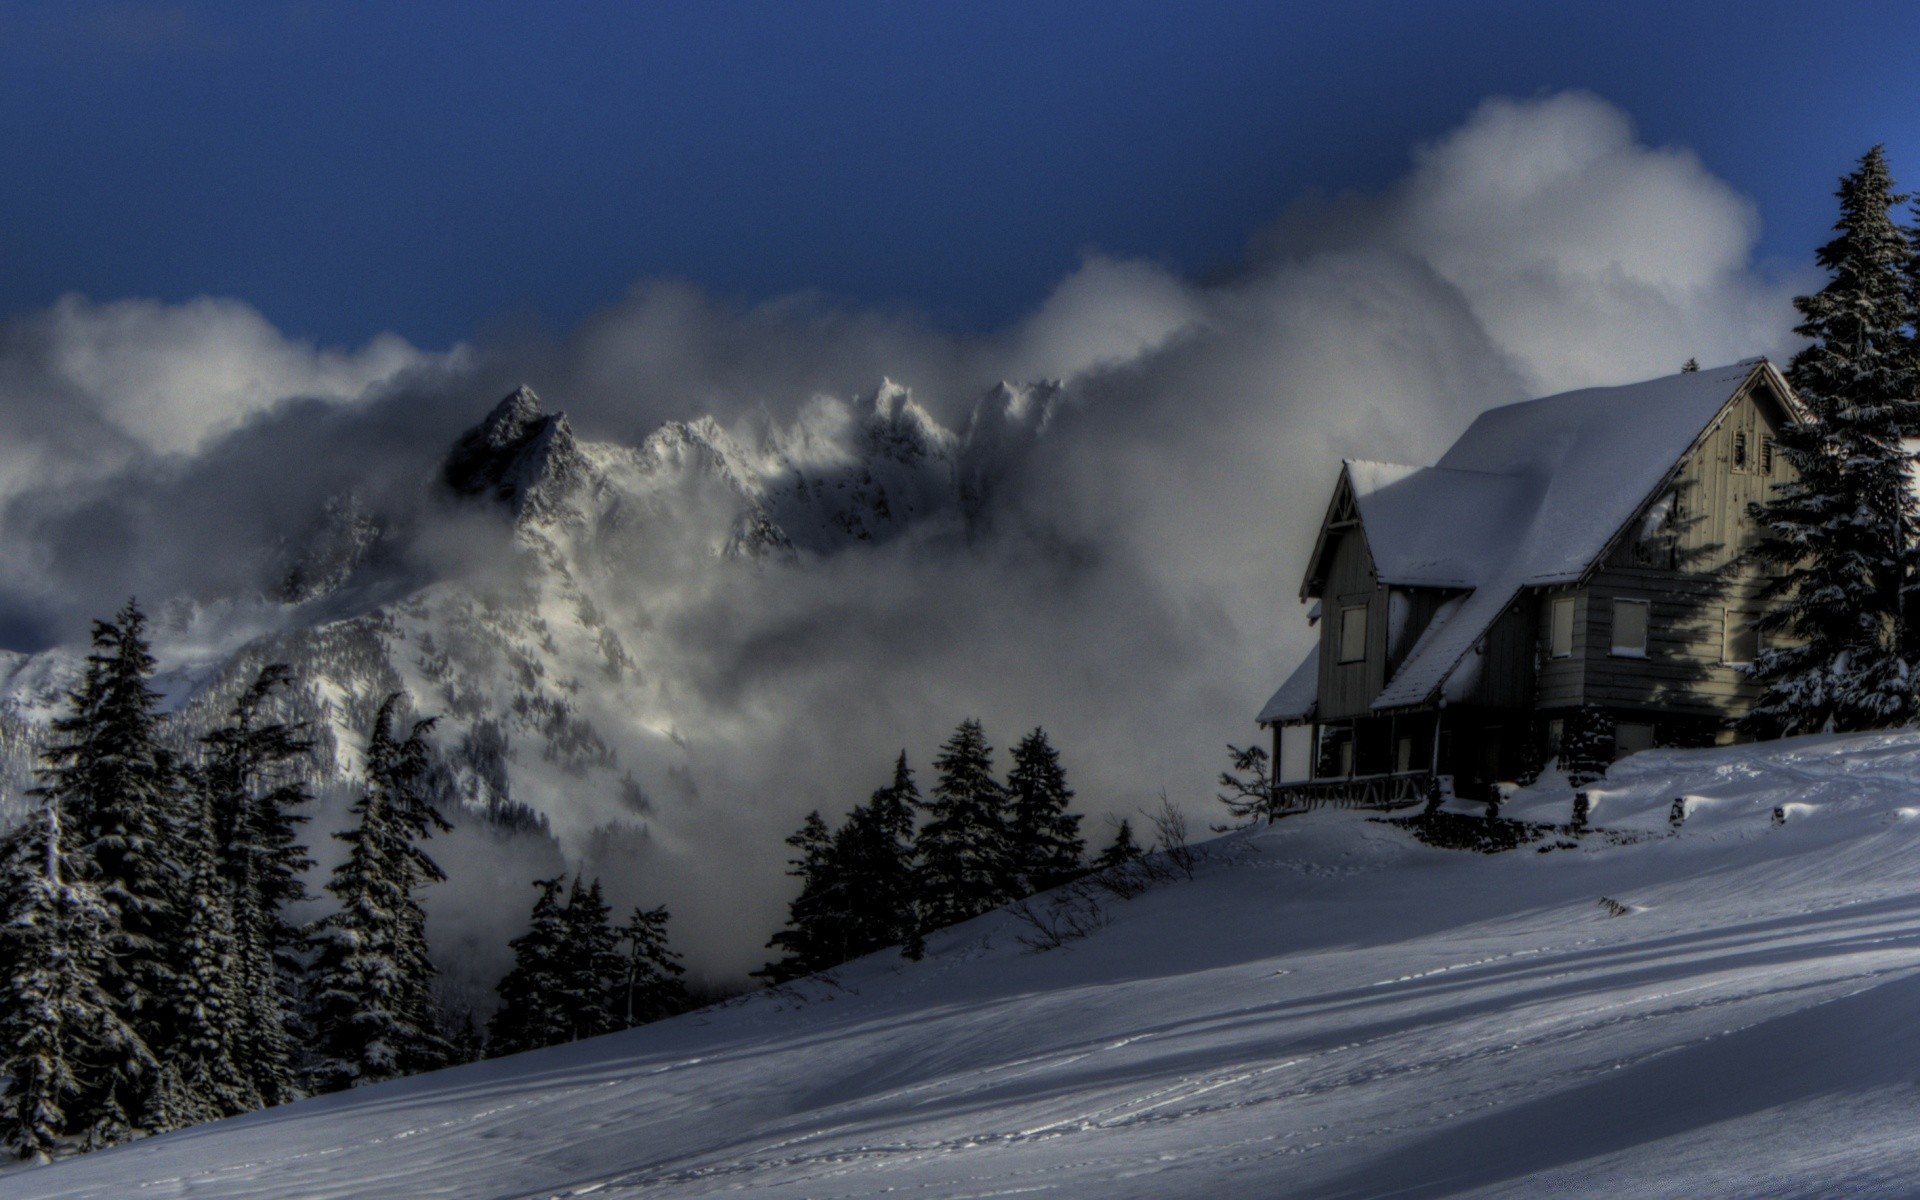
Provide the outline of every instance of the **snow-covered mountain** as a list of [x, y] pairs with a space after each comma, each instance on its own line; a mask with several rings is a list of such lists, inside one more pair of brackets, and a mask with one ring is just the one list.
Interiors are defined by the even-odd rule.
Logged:
[[[625, 1033], [294, 1104], [3, 1177], [2, 1189], [21, 1200], [93, 1197], [697, 1197], [1043, 1196], [1154, 1200], [1169, 1197], [1906, 1197], [1920, 1192], [1914, 1061], [1920, 1053], [1920, 734], [1908, 732], [1633, 755], [1591, 792], [1593, 833], [1556, 834], [1502, 855], [1436, 849], [1358, 812], [1318, 812], [1213, 842], [1195, 875], [1106, 906], [1086, 937], [1040, 953], [1022, 944], [1034, 931], [1004, 910], [940, 933], [919, 964], [881, 953], [819, 978]], [[1545, 782], [1513, 800], [1509, 815], [1565, 822], [1571, 795]]]
[[[438, 776], [448, 803], [494, 831], [552, 840], [571, 862], [607, 876], [617, 902], [676, 900], [668, 858], [694, 873], [710, 845], [764, 841], [769, 895], [778, 891], [779, 826], [743, 810], [736, 789], [715, 776], [732, 746], [772, 719], [747, 695], [730, 711], [717, 711], [688, 675], [707, 669], [692, 629], [725, 618], [743, 572], [805, 575], [812, 563], [905, 539], [963, 544], [982, 519], [993, 485], [1045, 428], [1059, 392], [1053, 385], [1003, 386], [981, 399], [964, 431], [945, 429], [901, 387], [889, 382], [853, 401], [816, 397], [788, 424], [764, 418], [728, 428], [710, 418], [666, 424], [634, 446], [584, 440], [523, 386], [449, 446], [436, 477], [419, 480], [417, 503], [384, 510], [354, 490], [336, 495], [266, 556], [257, 595], [147, 599], [166, 693], [181, 742], [220, 714], [265, 662], [289, 662], [300, 685], [286, 709], [319, 732], [315, 782], [326, 788], [355, 780], [359, 740], [385, 694], [405, 691], [416, 713], [437, 717]], [[69, 646], [32, 656], [0, 654], [0, 820], [20, 812], [39, 733], [77, 673], [85, 647]], [[708, 916], [677, 902], [684, 942], [698, 946], [715, 925], [742, 920], [739, 910]], [[762, 904], [734, 943], [761, 941], [778, 910]], [[523, 915], [525, 896], [497, 887], [503, 931]]]

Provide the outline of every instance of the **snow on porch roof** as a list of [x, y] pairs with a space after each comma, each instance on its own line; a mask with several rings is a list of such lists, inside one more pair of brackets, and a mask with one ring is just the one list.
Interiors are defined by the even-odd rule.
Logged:
[[1294, 723], [1306, 720], [1311, 716], [1317, 700], [1319, 645], [1317, 640], [1301, 662], [1269, 700], [1256, 718], [1256, 723], [1261, 725]]
[[[1475, 592], [1448, 621], [1431, 627], [1371, 706], [1377, 710], [1426, 703], [1523, 587], [1576, 581], [1646, 501], [1720, 410], [1756, 372], [1770, 370], [1762, 359], [1620, 386], [1585, 389], [1493, 409], [1481, 414], [1429, 472], [1412, 472], [1376, 490], [1375, 504], [1401, 486], [1408, 494], [1387, 510], [1406, 523], [1383, 531], [1398, 555], [1414, 555], [1406, 544], [1415, 536], [1471, 545], [1449, 553], [1453, 561], [1471, 565], [1472, 575], [1460, 580]], [[1371, 548], [1378, 540], [1365, 502], [1360, 511]], [[1463, 482], [1475, 473], [1508, 479], [1504, 485]], [[1444, 510], [1410, 513], [1423, 502]]]

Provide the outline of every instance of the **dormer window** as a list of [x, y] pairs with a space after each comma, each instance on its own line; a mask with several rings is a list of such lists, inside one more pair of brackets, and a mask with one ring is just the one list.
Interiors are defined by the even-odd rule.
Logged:
[[1345, 664], [1364, 661], [1367, 655], [1368, 605], [1342, 606], [1340, 610], [1338, 663]]

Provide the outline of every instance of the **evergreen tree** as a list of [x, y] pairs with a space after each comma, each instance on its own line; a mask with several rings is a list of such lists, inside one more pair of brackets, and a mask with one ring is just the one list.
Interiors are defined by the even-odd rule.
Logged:
[[9, 1080], [0, 1100], [0, 1140], [18, 1157], [49, 1161], [64, 1143], [91, 1147], [125, 1140], [154, 1108], [160, 1065], [138, 1033], [123, 1018], [102, 980], [108, 977], [113, 941], [114, 910], [87, 879], [91, 873], [63, 827], [58, 800], [43, 795], [41, 808], [0, 846], [0, 1027], [0, 1075]]
[[[91, 652], [79, 688], [69, 695], [69, 712], [52, 723], [53, 742], [44, 753], [37, 795], [58, 811], [78, 865], [111, 914], [102, 927], [108, 942], [99, 980], [146, 1052], [167, 1060], [183, 1031], [172, 1001], [179, 972], [186, 885], [181, 868], [188, 821], [180, 774], [170, 755], [158, 744], [157, 694], [148, 685], [155, 666], [145, 635], [145, 617], [132, 600], [111, 621], [94, 622]], [[152, 1111], [126, 1114], [134, 1127], [149, 1129], [166, 1125], [165, 1115]], [[118, 1074], [138, 1077], [144, 1068], [130, 1060]]]
[[610, 911], [597, 878], [584, 888], [576, 875], [564, 914], [565, 937], [561, 962], [561, 989], [555, 999], [566, 1019], [571, 1040], [601, 1035], [621, 1028], [614, 1005], [626, 964], [617, 951], [617, 937], [609, 923]]
[[1091, 868], [1096, 871], [1108, 870], [1139, 859], [1143, 853], [1136, 841], [1129, 820], [1123, 818], [1118, 825], [1114, 840], [1094, 861]]
[[670, 948], [667, 937], [668, 910], [663, 906], [649, 910], [635, 909], [629, 920], [615, 931], [618, 939], [628, 947], [623, 957], [618, 1010], [625, 1028], [648, 1023], [685, 1011], [689, 1001], [678, 954]]
[[1010, 842], [1016, 859], [1015, 868], [1026, 893], [1048, 890], [1080, 874], [1086, 845], [1079, 832], [1082, 816], [1067, 811], [1074, 793], [1067, 785], [1064, 771], [1043, 729], [1037, 727], [1014, 747], [1007, 785], [1011, 798]]
[[569, 929], [567, 915], [558, 897], [566, 881], [564, 875], [533, 882], [539, 893], [533, 908], [528, 931], [510, 943], [515, 955], [514, 966], [496, 987], [501, 1004], [488, 1022], [488, 1056], [497, 1057], [560, 1043], [570, 1035], [570, 1025], [557, 1000], [564, 988], [565, 954]]
[[350, 849], [326, 885], [340, 907], [310, 930], [316, 957], [311, 971], [314, 1042], [310, 1076], [314, 1090], [329, 1091], [427, 1070], [443, 1063], [449, 1051], [437, 1028], [430, 986], [434, 973], [424, 933], [425, 915], [415, 894], [418, 888], [446, 876], [417, 843], [437, 829], [451, 828], [426, 799], [421, 784], [429, 757], [424, 737], [433, 721], [415, 721], [406, 740], [396, 740], [391, 726], [400, 694], [394, 693], [381, 705], [368, 741], [366, 790], [352, 807], [357, 826], [337, 835]]
[[781, 951], [784, 957], [768, 963], [751, 974], [777, 984], [833, 966], [831, 946], [836, 939], [829, 927], [833, 922], [832, 904], [834, 835], [816, 809], [808, 814], [801, 828], [784, 841], [797, 852], [786, 873], [801, 880], [800, 894], [790, 903], [787, 927], [772, 935], [767, 947]]
[[225, 724], [202, 737], [206, 760], [200, 779], [213, 829], [220, 877], [232, 911], [234, 974], [242, 1008], [236, 1020], [236, 1054], [265, 1104], [279, 1104], [298, 1096], [297, 1064], [302, 1037], [297, 993], [304, 936], [286, 910], [308, 898], [301, 874], [313, 864], [296, 831], [308, 818], [293, 810], [311, 801], [310, 793], [290, 768], [312, 745], [286, 724], [265, 719], [271, 696], [291, 682], [291, 671], [282, 663], [264, 667], [230, 710]]
[[231, 898], [221, 878], [210, 807], [202, 794], [199, 820], [187, 845], [188, 859], [184, 865], [188, 882], [180, 948], [180, 969], [174, 976], [170, 1001], [182, 1031], [167, 1064], [169, 1125], [178, 1126], [233, 1115], [260, 1107], [262, 1096], [249, 1075], [247, 1021], [252, 1014], [241, 988], [247, 980], [239, 962]]
[[1840, 184], [1838, 235], [1817, 253], [1830, 278], [1820, 292], [1794, 299], [1803, 320], [1795, 332], [1813, 340], [1790, 363], [1788, 376], [1813, 418], [1781, 429], [1776, 446], [1799, 475], [1752, 512], [1762, 532], [1757, 557], [1782, 569], [1767, 593], [1778, 602], [1759, 619], [1762, 631], [1786, 636], [1759, 654], [1752, 672], [1766, 690], [1748, 722], [1763, 733], [1887, 727], [1913, 714], [1913, 639], [1905, 628], [1916, 550], [1916, 506], [1908, 484], [1910, 460], [1901, 435], [1920, 432], [1920, 397], [1913, 336], [1914, 247], [1891, 215], [1900, 201], [1877, 145]]
[[954, 731], [934, 763], [940, 779], [923, 807], [928, 817], [915, 839], [919, 868], [918, 890], [923, 923], [926, 929], [940, 928], [982, 914], [1015, 897], [1018, 885], [1009, 850], [1006, 791], [992, 774], [992, 752], [979, 721], [968, 718]]
[[914, 810], [921, 800], [903, 750], [896, 761], [891, 783], [873, 793], [866, 804], [856, 808], [835, 838], [831, 867], [841, 886], [827, 892], [842, 897], [845, 934], [844, 961], [884, 948], [913, 940], [919, 924], [913, 901], [915, 878], [913, 840]]

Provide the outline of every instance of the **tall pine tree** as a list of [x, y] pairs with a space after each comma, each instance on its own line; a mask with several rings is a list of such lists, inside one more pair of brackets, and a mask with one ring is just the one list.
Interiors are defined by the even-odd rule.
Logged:
[[619, 1002], [622, 1022], [628, 1028], [684, 1012], [689, 1002], [678, 954], [671, 949], [667, 937], [668, 910], [663, 906], [649, 910], [635, 909], [629, 920], [615, 930], [618, 940], [627, 947], [622, 962]]
[[238, 955], [232, 899], [222, 880], [210, 804], [202, 791], [197, 806], [199, 818], [186, 845], [187, 859], [183, 865], [188, 883], [180, 942], [181, 969], [174, 975], [170, 1000], [182, 1033], [166, 1064], [170, 1124], [183, 1125], [233, 1115], [259, 1107], [262, 1100], [247, 1063], [249, 1006], [243, 987], [248, 983]]
[[1047, 890], [1071, 879], [1082, 871], [1085, 843], [1079, 832], [1081, 816], [1067, 811], [1074, 793], [1067, 785], [1065, 772], [1043, 729], [1037, 727], [1014, 747], [1007, 785], [1011, 798], [1010, 840], [1018, 874], [1027, 893]]
[[123, 1140], [142, 1126], [141, 1115], [155, 1110], [161, 1066], [104, 986], [112, 952], [114, 911], [88, 879], [92, 872], [72, 846], [61, 819], [58, 799], [42, 794], [42, 807], [0, 845], [0, 1000], [0, 1075], [9, 1080], [0, 1100], [0, 1142], [18, 1157], [48, 1161], [64, 1146], [90, 1148]]
[[271, 720], [268, 708], [274, 694], [291, 683], [290, 668], [278, 663], [265, 666], [229, 710], [225, 723], [202, 737], [205, 760], [200, 778], [214, 837], [219, 874], [232, 912], [234, 975], [243, 1006], [236, 1023], [236, 1054], [264, 1104], [278, 1104], [299, 1096], [297, 1070], [301, 1040], [298, 986], [304, 941], [301, 929], [287, 916], [289, 908], [308, 899], [302, 875], [313, 864], [297, 835], [307, 816], [295, 810], [311, 801], [310, 794], [294, 769], [312, 744], [286, 723]]
[[326, 885], [340, 907], [310, 931], [316, 954], [311, 972], [313, 1041], [310, 1077], [314, 1090], [329, 1091], [427, 1070], [443, 1064], [450, 1051], [439, 1031], [429, 987], [434, 974], [425, 936], [425, 915], [415, 892], [423, 885], [446, 878], [418, 843], [434, 831], [452, 828], [427, 800], [421, 783], [429, 758], [424, 736], [433, 721], [417, 721], [405, 740], [396, 740], [392, 728], [398, 692], [382, 704], [369, 737], [366, 790], [352, 807], [357, 826], [338, 835], [350, 850]]
[[843, 897], [847, 958], [858, 957], [889, 946], [911, 944], [920, 926], [914, 904], [915, 867], [913, 841], [915, 811], [921, 800], [903, 749], [896, 761], [891, 783], [873, 792], [867, 803], [856, 808], [836, 836], [833, 866], [841, 882], [838, 894]]
[[801, 880], [801, 891], [789, 905], [788, 924], [769, 939], [768, 948], [780, 951], [783, 957], [766, 964], [751, 974], [775, 985], [822, 970], [842, 960], [831, 958], [839, 940], [834, 835], [817, 810], [809, 812], [800, 829], [784, 841], [797, 852], [786, 873]]
[[[183, 1032], [172, 1002], [178, 970], [187, 882], [181, 868], [190, 820], [179, 769], [159, 743], [158, 694], [148, 685], [156, 666], [145, 634], [145, 617], [132, 599], [112, 620], [94, 622], [90, 655], [79, 688], [68, 696], [70, 712], [52, 722], [53, 741], [44, 754], [37, 793], [59, 809], [76, 856], [111, 914], [102, 982], [123, 1017], [154, 1055], [167, 1059]], [[127, 1115], [140, 1128], [160, 1128], [169, 1122], [159, 1111]]]
[[539, 893], [531, 913], [528, 931], [509, 943], [514, 952], [514, 966], [495, 988], [501, 1002], [488, 1023], [487, 1051], [492, 1058], [560, 1043], [568, 1038], [571, 1024], [557, 1000], [565, 985], [568, 918], [559, 896], [567, 880], [564, 875], [533, 882]]
[[553, 999], [567, 1019], [569, 1040], [598, 1036], [622, 1027], [614, 1007], [625, 965], [617, 950], [617, 936], [609, 923], [610, 911], [597, 878], [585, 887], [576, 875], [564, 914], [565, 938], [561, 960], [561, 989]]
[[1803, 320], [1795, 331], [1813, 340], [1790, 363], [1788, 376], [1813, 419], [1782, 429], [1776, 446], [1798, 475], [1752, 512], [1762, 532], [1757, 557], [1781, 569], [1768, 593], [1775, 602], [1758, 624], [1777, 639], [1757, 657], [1753, 675], [1766, 689], [1748, 724], [1767, 733], [1876, 728], [1901, 723], [1913, 714], [1913, 638], [1904, 628], [1916, 554], [1916, 512], [1901, 435], [1920, 432], [1920, 397], [1914, 341], [1914, 248], [1891, 214], [1905, 198], [1895, 193], [1881, 147], [1875, 146], [1840, 184], [1838, 236], [1819, 249], [1817, 260], [1830, 276], [1820, 292], [1794, 299]]
[[918, 891], [924, 929], [935, 929], [969, 919], [1013, 899], [1019, 890], [1009, 844], [1007, 792], [993, 776], [992, 752], [980, 723], [970, 718], [959, 726], [933, 762], [939, 778], [923, 808], [928, 818], [917, 833]]

